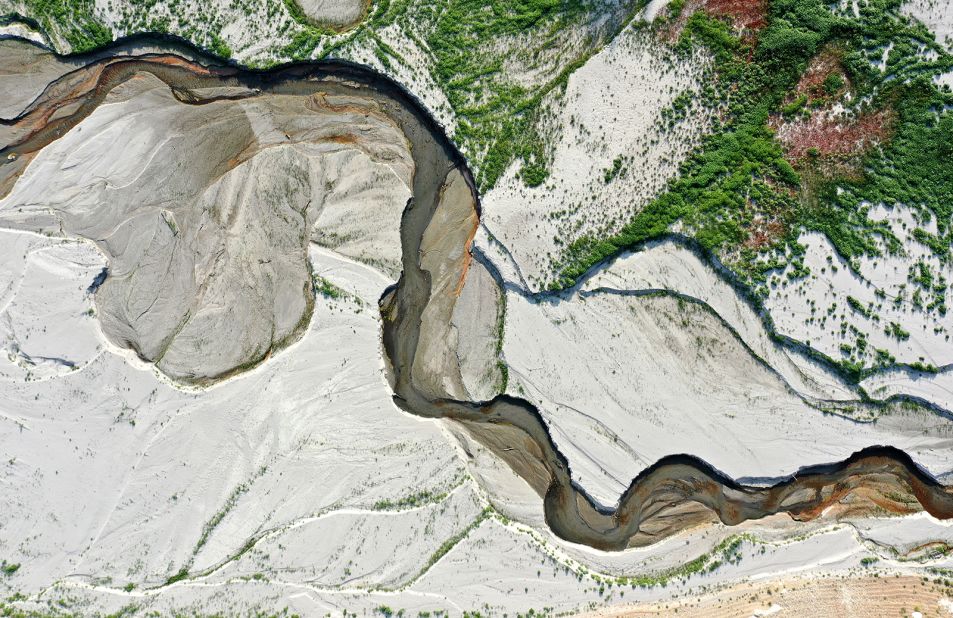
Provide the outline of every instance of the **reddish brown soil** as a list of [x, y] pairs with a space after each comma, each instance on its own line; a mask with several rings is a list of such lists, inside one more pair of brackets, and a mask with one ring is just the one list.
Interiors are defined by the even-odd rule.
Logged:
[[889, 137], [893, 123], [893, 113], [888, 110], [881, 110], [874, 112], [866, 112], [844, 118], [834, 116], [827, 111], [819, 110], [806, 120], [800, 119], [790, 122], [775, 120], [777, 134], [790, 159], [796, 162], [808, 158], [811, 149], [816, 149], [818, 156], [850, 157], [862, 154], [878, 144], [884, 143]]
[[[839, 96], [851, 87], [842, 64], [842, 50], [832, 47], [828, 47], [811, 59], [805, 71], [792, 94], [788, 99], [788, 103], [801, 95], [806, 95], [812, 99], [823, 98], [829, 96]], [[826, 93], [823, 87], [824, 82], [831, 74], [838, 74], [844, 81], [844, 86], [836, 93]]]
[[755, 250], [759, 250], [774, 245], [787, 231], [787, 226], [783, 223], [775, 219], [767, 219], [760, 217], [756, 217], [752, 222], [747, 240], [743, 243], [745, 247]]
[[730, 22], [735, 30], [751, 35], [767, 25], [767, 0], [687, 0], [681, 12], [664, 31], [665, 38], [673, 42], [679, 38], [689, 18], [697, 11], [703, 10], [712, 17], [725, 18]]
[[746, 31], [758, 31], [767, 25], [767, 0], [705, 0], [704, 5], [705, 9], [710, 15], [729, 19], [735, 29]]
[[703, 0], [687, 0], [680, 14], [674, 17], [668, 25], [662, 32], [664, 39], [671, 43], [676, 42], [680, 37], [690, 17], [703, 6]]

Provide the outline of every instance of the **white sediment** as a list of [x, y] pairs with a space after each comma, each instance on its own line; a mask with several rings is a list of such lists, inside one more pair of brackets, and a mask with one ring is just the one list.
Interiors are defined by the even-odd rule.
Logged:
[[796, 473], [801, 466], [842, 460], [864, 447], [888, 444], [904, 449], [932, 473], [943, 476], [953, 470], [953, 441], [947, 420], [927, 411], [896, 411], [879, 418], [877, 423], [862, 423], [837, 415], [824, 413], [803, 401], [775, 371], [755, 358], [716, 317], [697, 305], [668, 297], [630, 297], [606, 294], [533, 302], [511, 293], [507, 300], [504, 355], [510, 367], [510, 393], [524, 395], [539, 406], [558, 448], [568, 459], [573, 479], [604, 505], [614, 505], [637, 473], [667, 455], [682, 453], [697, 456], [736, 479], [774, 479]]
[[[0, 444], [4, 453], [0, 501], [5, 520], [0, 536], [6, 559], [24, 564], [14, 583], [27, 592], [73, 573], [94, 573], [143, 586], [162, 582], [181, 568], [201, 569], [228, 559], [263, 530], [281, 529], [318, 514], [343, 509], [373, 510], [382, 499], [395, 503], [426, 490], [437, 496], [460, 483], [462, 469], [437, 424], [413, 418], [396, 410], [382, 373], [376, 300], [388, 280], [365, 266], [316, 250], [312, 255], [316, 270], [347, 294], [336, 300], [320, 297], [304, 338], [285, 354], [270, 360], [265, 366], [208, 390], [183, 392], [167, 384], [150, 369], [137, 369], [112, 352], [99, 355], [78, 370], [44, 381], [5, 380], [0, 401]], [[18, 295], [34, 293], [44, 280], [32, 278], [23, 281]], [[400, 517], [380, 518], [379, 523], [405, 529]], [[384, 584], [391, 576], [379, 571], [366, 582]], [[447, 515], [447, 531], [443, 539], [452, 534], [453, 515]], [[404, 562], [403, 573], [419, 562], [419, 557]], [[380, 545], [377, 559], [392, 561]], [[395, 546], [393, 557], [406, 550]]]
[[[794, 267], [789, 267], [770, 279], [771, 291], [765, 303], [779, 332], [803, 342], [837, 360], [855, 355], [854, 359], [866, 366], [877, 364], [876, 350], [882, 350], [898, 363], [931, 365], [939, 368], [953, 363], [953, 345], [949, 342], [953, 328], [953, 314], [945, 309], [953, 306], [953, 296], [947, 282], [953, 281], [953, 267], [913, 237], [913, 231], [918, 228], [928, 233], [936, 234], [935, 221], [915, 219], [913, 211], [902, 207], [890, 209], [881, 206], [872, 208], [869, 217], [876, 221], [884, 221], [901, 243], [902, 252], [891, 254], [885, 245], [881, 256], [862, 256], [849, 263], [838, 255], [826, 237], [816, 233], [804, 233], [798, 241], [805, 247], [804, 265], [811, 271], [807, 276], [791, 279], [787, 275]], [[865, 340], [866, 353], [858, 357], [856, 353], [859, 338]], [[917, 281], [924, 271], [932, 282], [928, 285]]]
[[[386, 126], [366, 119], [365, 132], [378, 136], [358, 148], [287, 144], [283, 120], [297, 115], [282, 104], [212, 104], [187, 112], [144, 78], [38, 156], [0, 208], [3, 226], [59, 234], [64, 220], [131, 250], [184, 229], [181, 197], [206, 196], [202, 206], [253, 210], [275, 192], [291, 201], [320, 194], [321, 208], [297, 201], [287, 216], [315, 207], [303, 244], [313, 275], [336, 288], [333, 295], [318, 294], [300, 339], [252, 370], [208, 388], [184, 388], [103, 337], [89, 288], [106, 261], [90, 243], [0, 229], [0, 559], [21, 565], [0, 586], [29, 596], [15, 605], [40, 609], [61, 599], [76, 614], [110, 613], [134, 604], [144, 613], [231, 613], [282, 608], [306, 616], [400, 612], [567, 613], [618, 602], [665, 600], [745, 579], [855, 574], [863, 559], [877, 554], [884, 573], [924, 573], [922, 565], [901, 560], [894, 553], [951, 540], [950, 525], [925, 516], [802, 525], [783, 515], [730, 528], [718, 525], [691, 530], [645, 548], [609, 553], [560, 541], [546, 527], [541, 498], [505, 464], [450, 422], [423, 420], [398, 411], [385, 377], [377, 300], [399, 273], [399, 218], [409, 195], [410, 156]], [[771, 340], [760, 318], [711, 267], [677, 244], [663, 243], [615, 260], [564, 298], [533, 303], [512, 290], [508, 295], [504, 345], [511, 391], [537, 403], [577, 482], [604, 504], [613, 504], [635, 474], [666, 454], [689, 453], [738, 478], [754, 482], [794, 473], [803, 465], [839, 460], [865, 445], [888, 444], [907, 449], [921, 466], [945, 481], [953, 468], [950, 420], [923, 410], [892, 410], [873, 423], [860, 423], [811, 407], [817, 400], [851, 401], [858, 394], [826, 367]], [[660, 112], [680, 93], [701, 88], [705, 59], [672, 68], [641, 34], [629, 32], [572, 77], [552, 129], [559, 138], [551, 178], [541, 189], [524, 189], [512, 168], [484, 204], [488, 227], [479, 229], [475, 242], [514, 288], [539, 287], [562, 241], [626, 218], [662, 187], [709, 120], [695, 108], [673, 133], [658, 132]], [[473, 263], [462, 289], [442, 281], [456, 296], [442, 342], [456, 339], [465, 394], [478, 400], [494, 395], [498, 374], [479, 370], [495, 360], [495, 316], [481, 312], [494, 288], [488, 271]], [[791, 296], [870, 300], [866, 283], [895, 292], [918, 259], [945, 273], [899, 226], [907, 255], [861, 262], [855, 273], [829, 269], [826, 242], [806, 237], [813, 278], [790, 286]], [[749, 533], [735, 562], [661, 587], [606, 586], [609, 576], [645, 574], [679, 567], [739, 532]], [[905, 310], [893, 315], [911, 334], [905, 345], [870, 337], [906, 361], [950, 362], [944, 321]], [[241, 59], [266, 59], [285, 40], [286, 14], [269, 21], [265, 2], [245, 23], [232, 19], [221, 33]], [[874, 398], [902, 394], [951, 403], [952, 375], [888, 370], [861, 383]], [[409, 59], [391, 69], [416, 88], [448, 128], [455, 127], [444, 97], [424, 72], [430, 52], [390, 31], [380, 35]], [[198, 187], [176, 184], [175, 164], [200, 173], [215, 162], [183, 160], [182, 151], [208, 152], [197, 128], [218, 128], [207, 135], [225, 161], [228, 141], [250, 137], [265, 150], [221, 173], [196, 174]], [[266, 260], [288, 229], [252, 221], [225, 248], [245, 260]], [[837, 355], [836, 337], [808, 320], [810, 309], [792, 303], [799, 319], [788, 320], [780, 303], [768, 306], [781, 331]], [[234, 293], [246, 273], [238, 268], [214, 303], [227, 323], [249, 298]], [[19, 95], [6, 100], [8, 113], [18, 113], [40, 90], [21, 76], [0, 75]], [[643, 147], [645, 153], [609, 183], [603, 178], [614, 157]], [[188, 1], [186, 11], [234, 11], [226, 0]], [[95, 9], [115, 27], [123, 17], [112, 3], [99, 0]], [[656, 289], [676, 291], [687, 299], [615, 294]], [[170, 295], [181, 278], [143, 285]], [[314, 116], [304, 114], [295, 129], [313, 130]], [[487, 504], [516, 522], [483, 516]], [[212, 323], [206, 340], [231, 336]], [[876, 330], [883, 325], [851, 318], [852, 323]], [[134, 185], [140, 189], [124, 201], [115, 197]], [[349, 8], [318, 1], [313, 10]], [[39, 63], [40, 85], [53, 74]], [[183, 569], [191, 577], [165, 585]], [[948, 557], [929, 565], [953, 567]], [[488, 228], [506, 244], [490, 242]], [[171, 273], [195, 272], [193, 263]]]
[[[158, 78], [137, 77], [110, 94], [107, 102], [37, 155], [0, 205], [0, 226], [91, 238], [111, 261], [110, 276], [96, 296], [104, 330], [117, 345], [129, 347], [176, 379], [187, 380], [218, 376], [255, 362], [296, 336], [309, 310], [312, 284], [305, 251], [308, 239], [373, 265], [396, 280], [400, 259], [399, 220], [409, 195], [413, 164], [405, 137], [390, 120], [368, 108], [365, 113], [333, 112], [324, 97], [281, 96], [183, 106]], [[367, 106], [359, 99], [329, 97], [331, 105]]]
[[[484, 198], [484, 225], [511, 253], [533, 289], [543, 288], [567, 245], [586, 234], [607, 235], [618, 229], [663, 189], [709, 125], [711, 116], [696, 101], [710, 63], [700, 52], [687, 58], [677, 57], [645, 30], [630, 27], [571, 75], [564, 94], [552, 94], [542, 131], [553, 144], [549, 178], [539, 187], [527, 187], [520, 175], [521, 167], [514, 163]], [[688, 97], [685, 118], [669, 124], [662, 116], [679, 96]], [[619, 172], [607, 181], [607, 171], [613, 169], [615, 159], [621, 158]]]
[[912, 17], [926, 25], [934, 35], [937, 41], [949, 49], [953, 49], [953, 5], [943, 0], [906, 0], [901, 6], [901, 12]]
[[353, 25], [361, 19], [366, 5], [370, 4], [368, 0], [291, 0], [297, 3], [303, 13], [309, 18], [321, 24], [328, 24], [339, 27]]

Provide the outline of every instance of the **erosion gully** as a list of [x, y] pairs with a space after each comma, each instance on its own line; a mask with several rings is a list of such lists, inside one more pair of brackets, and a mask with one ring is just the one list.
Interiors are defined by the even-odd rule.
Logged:
[[[166, 37], [140, 36], [122, 40], [102, 51], [63, 59], [76, 68], [48, 86], [45, 92], [17, 118], [2, 121], [4, 125], [18, 127], [23, 139], [0, 150], [0, 189], [13, 183], [35, 153], [71, 129], [103, 102], [110, 91], [142, 71], [153, 74], [167, 84], [184, 104], [207, 104], [216, 98], [192, 100], [187, 93], [198, 88], [240, 87], [232, 98], [280, 94], [305, 95], [317, 93], [350, 94], [373, 99], [400, 126], [411, 143], [416, 167], [411, 197], [404, 211], [400, 229], [403, 271], [399, 281], [381, 296], [383, 344], [396, 404], [407, 412], [427, 418], [452, 420], [500, 457], [542, 496], [547, 523], [559, 538], [609, 551], [647, 544], [691, 526], [716, 519], [730, 525], [783, 512], [799, 520], [813, 519], [831, 505], [853, 502], [869, 512], [873, 508], [905, 512], [915, 504], [938, 518], [953, 518], [953, 491], [922, 471], [906, 453], [890, 447], [873, 447], [857, 453], [844, 461], [804, 469], [772, 486], [748, 486], [738, 483], [698, 458], [680, 454], [666, 457], [637, 475], [614, 508], [601, 507], [571, 479], [568, 461], [557, 448], [538, 410], [526, 400], [503, 394], [483, 402], [428, 398], [415, 386], [414, 361], [420, 337], [423, 311], [431, 300], [430, 274], [419, 266], [422, 237], [441, 202], [441, 189], [451, 171], [459, 170], [468, 181], [476, 210], [480, 202], [467, 163], [442, 129], [413, 95], [387, 77], [367, 68], [340, 61], [298, 63], [262, 71], [225, 65], [184, 42]], [[900, 503], [884, 497], [894, 493], [908, 498]]]

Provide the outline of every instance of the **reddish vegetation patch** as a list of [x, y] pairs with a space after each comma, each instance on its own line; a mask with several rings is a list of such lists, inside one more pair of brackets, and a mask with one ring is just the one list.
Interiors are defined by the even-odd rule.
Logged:
[[767, 0], [687, 0], [680, 14], [674, 17], [665, 32], [666, 38], [674, 42], [679, 38], [690, 17], [699, 10], [703, 10], [710, 16], [727, 19], [737, 31], [745, 33], [754, 33], [767, 25]]
[[823, 87], [824, 81], [833, 73], [837, 73], [844, 77], [840, 53], [836, 50], [828, 48], [811, 59], [795, 90], [796, 95], [805, 94], [815, 96], [824, 96]]
[[767, 0], [705, 0], [704, 5], [707, 12], [712, 16], [728, 18], [736, 29], [748, 31], [758, 31], [767, 25]]
[[673, 16], [667, 26], [662, 30], [664, 38], [671, 43], [676, 42], [680, 37], [690, 17], [703, 6], [703, 0], [687, 0], [680, 13]]
[[884, 142], [888, 139], [893, 122], [893, 114], [886, 110], [867, 112], [845, 118], [836, 116], [831, 112], [818, 110], [808, 119], [800, 119], [790, 122], [779, 122], [776, 118], [774, 123], [778, 138], [791, 160], [797, 161], [809, 156], [823, 156], [846, 157], [862, 154], [874, 146]]
[[785, 235], [787, 228], [785, 224], [775, 219], [766, 219], [759, 216], [752, 221], [748, 232], [748, 237], [744, 243], [745, 247], [756, 251], [774, 245]]

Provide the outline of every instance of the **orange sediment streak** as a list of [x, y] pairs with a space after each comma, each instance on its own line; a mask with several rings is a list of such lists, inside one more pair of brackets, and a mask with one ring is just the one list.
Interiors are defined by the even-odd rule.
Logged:
[[459, 297], [465, 284], [467, 275], [472, 261], [471, 246], [478, 228], [479, 221], [474, 210], [473, 223], [472, 228], [465, 242], [464, 246], [463, 265], [462, 263], [461, 274], [456, 288], [454, 294], [455, 297]]

